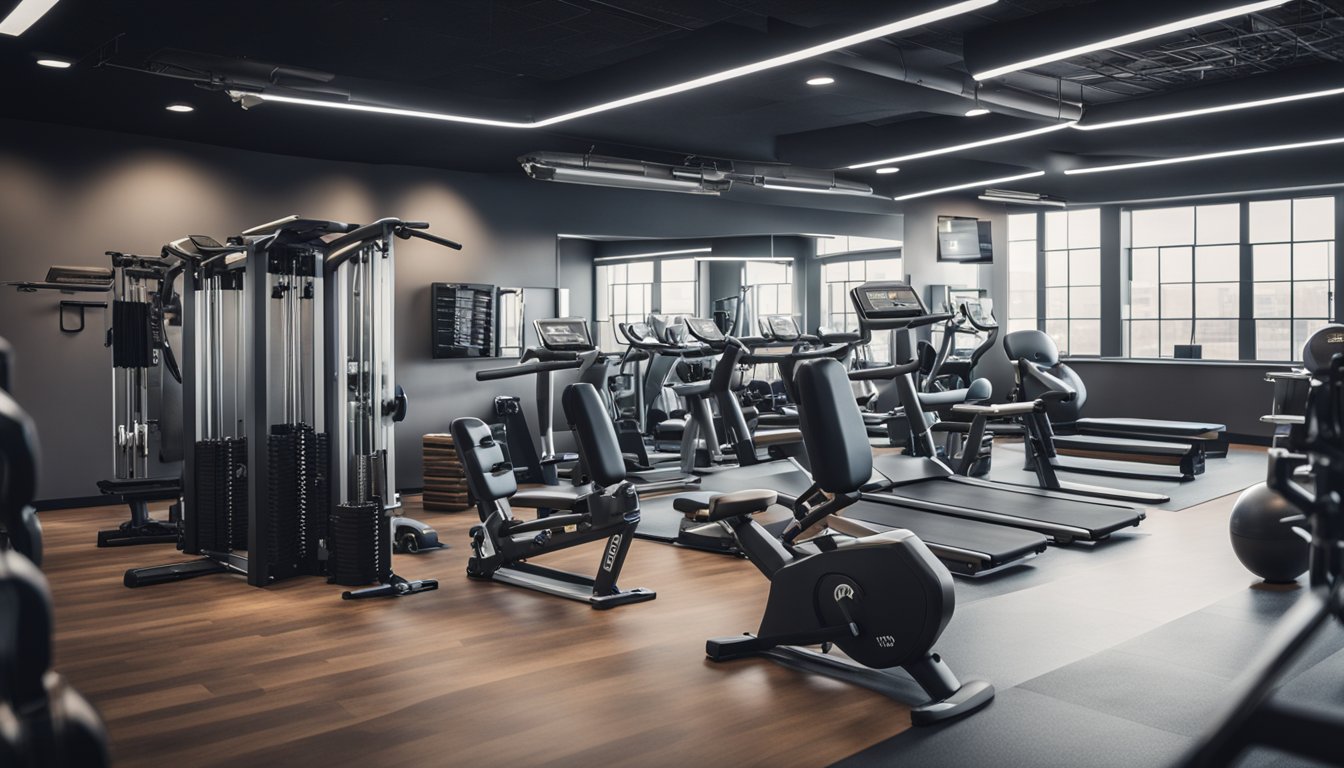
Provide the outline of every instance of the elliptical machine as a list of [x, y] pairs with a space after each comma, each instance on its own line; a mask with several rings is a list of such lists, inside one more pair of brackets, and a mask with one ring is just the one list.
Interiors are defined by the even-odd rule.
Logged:
[[[774, 491], [752, 490], [709, 497], [679, 497], [676, 509], [685, 512], [705, 511], [709, 520], [726, 522], [732, 529], [743, 552], [771, 582], [770, 595], [758, 634], [708, 640], [705, 651], [711, 660], [722, 661], [757, 655], [863, 686], [900, 700], [909, 698], [909, 685], [884, 671], [899, 666], [912, 676], [929, 700], [911, 709], [912, 722], [918, 726], [966, 715], [988, 704], [995, 694], [991, 684], [978, 680], [959, 681], [933, 647], [952, 617], [955, 601], [951, 575], [924, 543], [908, 530], [894, 530], [855, 539], [841, 538], [824, 531], [800, 547], [801, 539], [820, 530], [830, 516], [857, 501], [872, 472], [872, 455], [843, 364], [823, 357], [798, 364], [794, 381], [804, 439], [812, 464], [814, 486], [795, 503], [795, 520], [778, 540], [751, 518], [776, 500]], [[832, 645], [839, 647], [853, 662], [826, 655]], [[796, 646], [821, 644], [822, 653]]]

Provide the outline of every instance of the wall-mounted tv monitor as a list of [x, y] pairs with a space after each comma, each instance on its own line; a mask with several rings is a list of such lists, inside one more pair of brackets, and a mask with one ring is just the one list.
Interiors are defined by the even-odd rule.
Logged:
[[993, 260], [992, 249], [991, 222], [970, 217], [948, 216], [939, 216], [937, 225], [938, 261], [972, 263], [989, 263]]

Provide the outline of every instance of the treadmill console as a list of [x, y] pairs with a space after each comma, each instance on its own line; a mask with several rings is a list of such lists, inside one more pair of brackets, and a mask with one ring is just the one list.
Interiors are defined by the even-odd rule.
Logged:
[[993, 315], [992, 306], [987, 306], [989, 300], [982, 300], [978, 301], [967, 301], [962, 304], [968, 317], [978, 325], [984, 327], [997, 327], [997, 323]]
[[856, 309], [861, 328], [875, 330], [886, 330], [906, 327], [910, 321], [925, 317], [928, 313], [917, 292], [907, 283], [896, 281], [876, 281], [863, 284], [851, 290], [851, 299]]
[[710, 344], [725, 341], [726, 337], [718, 325], [711, 320], [703, 318], [686, 317], [685, 325], [690, 335], [696, 340]]
[[767, 315], [760, 318], [761, 333], [772, 341], [781, 342], [797, 342], [802, 335], [801, 330], [792, 315]]
[[535, 320], [534, 324], [538, 337], [543, 347], [552, 351], [564, 351], [583, 352], [595, 349], [584, 318], [555, 318], [557, 319]]

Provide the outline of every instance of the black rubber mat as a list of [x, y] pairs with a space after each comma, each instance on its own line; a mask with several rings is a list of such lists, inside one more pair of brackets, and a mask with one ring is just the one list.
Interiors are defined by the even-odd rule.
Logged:
[[836, 764], [845, 768], [908, 766], [944, 766], [964, 768], [989, 764], [1001, 768], [1126, 768], [1169, 765], [1186, 747], [1187, 740], [1178, 735], [1066, 703], [1052, 697], [1021, 689], [1001, 690], [987, 709], [946, 725], [913, 728]]
[[[1004, 766], [1170, 766], [1209, 725], [1208, 718], [1224, 704], [1235, 677], [1268, 640], [1275, 626], [1269, 619], [1286, 611], [1300, 593], [1247, 590], [1124, 642], [1001, 691], [991, 707], [964, 720], [941, 727], [911, 729], [838, 763], [842, 766], [912, 765], [927, 766], [968, 766], [990, 762]], [[1344, 626], [1328, 626], [1315, 637], [1277, 695], [1296, 701], [1344, 708]], [[1257, 748], [1241, 756], [1236, 766], [1303, 768], [1317, 763]], [[1029, 651], [1011, 643], [1015, 654]], [[982, 666], [968, 658], [962, 666]]]

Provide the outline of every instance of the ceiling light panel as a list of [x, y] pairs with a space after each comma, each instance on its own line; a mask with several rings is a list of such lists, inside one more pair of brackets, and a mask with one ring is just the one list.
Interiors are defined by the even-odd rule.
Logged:
[[1328, 139], [1240, 149], [1193, 155], [1092, 167], [1065, 170], [1065, 175], [1074, 175], [1111, 172], [1220, 159], [1335, 145], [1344, 144], [1344, 137]]
[[53, 7], [57, 4], [58, 0], [21, 0], [18, 4], [0, 23], [0, 34], [17, 37], [21, 35], [40, 19]]
[[1070, 127], [1075, 123], [1067, 122], [1052, 124], [1041, 128], [933, 149], [847, 166], [851, 170], [901, 163], [924, 158], [954, 153], [976, 148], [1020, 140], [1049, 133]]
[[1344, 94], [1344, 87], [1308, 91], [1297, 93], [1233, 103], [1103, 122], [1089, 123], [1085, 119], [1074, 126], [1080, 130], [1088, 131], [1109, 129], [1221, 113], [1334, 96]]
[[976, 181], [897, 196], [893, 199], [902, 201], [939, 194], [995, 184], [1004, 183], [1043, 176], [1045, 171], [1035, 171], [1017, 175]]
[[[1052, 62], [1068, 59], [1094, 51], [1110, 49], [1175, 32], [1284, 5], [1289, 0], [1260, 0], [1249, 3], [1235, 3], [1200, 14], [1190, 16], [1123, 34], [1086, 42], [988, 69], [971, 73], [974, 79], [980, 81], [994, 78], [1013, 72], [1028, 69]], [[1096, 28], [1105, 29], [1108, 25], [1098, 24]]]
[[234, 100], [257, 99], [262, 101], [406, 117], [418, 118], [502, 128], [525, 129], [541, 128], [693, 90], [806, 60], [855, 45], [922, 27], [928, 24], [996, 4], [997, 0], [963, 0], [869, 29], [795, 51], [689, 80], [535, 121], [514, 121], [448, 113], [417, 110], [262, 93], [235, 90], [228, 92]]

